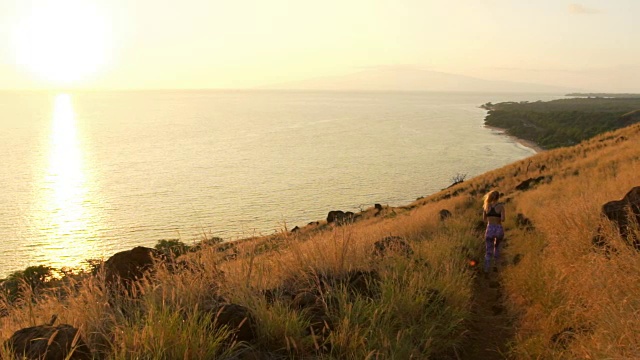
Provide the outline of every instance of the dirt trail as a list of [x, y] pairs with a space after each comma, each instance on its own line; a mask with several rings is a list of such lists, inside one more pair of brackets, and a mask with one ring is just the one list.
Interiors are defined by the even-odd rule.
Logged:
[[[458, 355], [459, 359], [480, 360], [507, 359], [508, 345], [514, 335], [513, 319], [509, 316], [503, 303], [504, 300], [500, 273], [493, 270], [485, 276], [480, 268], [474, 286], [474, 296], [472, 309], [474, 316], [469, 325], [470, 332], [462, 352]], [[502, 253], [503, 261], [506, 254]]]

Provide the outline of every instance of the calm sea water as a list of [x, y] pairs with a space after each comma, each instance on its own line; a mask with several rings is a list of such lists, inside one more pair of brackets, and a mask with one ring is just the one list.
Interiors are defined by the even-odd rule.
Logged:
[[482, 126], [485, 112], [477, 106], [487, 102], [551, 100], [561, 95], [520, 94], [283, 92], [271, 91], [161, 91], [152, 92], [38, 93], [0, 93], [0, 178], [3, 184], [0, 193], [0, 277], [32, 265], [79, 266], [85, 259], [100, 258], [137, 245], [153, 246], [159, 239], [179, 239], [187, 243], [213, 236], [234, 239], [257, 234], [265, 234], [324, 218], [329, 210], [357, 211], [375, 204], [402, 205], [447, 186], [458, 172], [471, 177], [531, 155], [536, 152]]

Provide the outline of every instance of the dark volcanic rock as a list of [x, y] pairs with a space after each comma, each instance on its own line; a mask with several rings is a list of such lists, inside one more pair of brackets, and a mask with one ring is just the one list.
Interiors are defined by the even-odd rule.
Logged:
[[375, 298], [379, 293], [380, 289], [379, 288], [380, 277], [377, 271], [373, 271], [353, 270], [348, 272], [345, 281], [347, 288], [351, 293], [371, 298]]
[[155, 258], [161, 255], [159, 251], [151, 248], [138, 246], [130, 250], [119, 252], [110, 257], [104, 264], [105, 278], [108, 285], [112, 285], [117, 283], [122, 282], [125, 286], [143, 277], [149, 271], [153, 268]]
[[327, 272], [307, 271], [299, 273], [284, 281], [281, 287], [264, 291], [264, 295], [269, 303], [277, 301], [289, 304], [290, 308], [299, 312], [301, 316], [310, 321], [307, 330], [307, 335], [312, 336], [318, 352], [325, 352], [330, 350], [332, 344], [327, 340], [334, 328], [333, 318], [341, 312], [340, 307], [343, 301], [352, 302], [361, 297], [373, 299], [379, 298], [381, 293], [379, 272], [370, 270], [352, 270], [345, 272]]
[[25, 328], [17, 331], [5, 342], [5, 346], [11, 349], [15, 356], [21, 359], [23, 355], [25, 359], [51, 360], [87, 360], [92, 359], [91, 352], [87, 345], [78, 333], [78, 329], [66, 324], [61, 324], [57, 326], [43, 325]]
[[520, 184], [516, 186], [516, 190], [524, 191], [528, 190], [532, 188], [536, 185], [545, 180], [551, 180], [551, 177], [540, 176], [536, 178], [530, 178], [526, 180], [521, 182]]
[[344, 212], [339, 210], [332, 210], [334, 211], [329, 211], [329, 212], [326, 219], [327, 223], [331, 223], [336, 222], [344, 217]]
[[443, 221], [452, 216], [451, 212], [450, 211], [446, 209], [443, 209], [439, 211], [439, 217], [441, 221]]
[[[327, 273], [305, 272], [286, 280], [280, 288], [268, 290], [264, 293], [268, 301], [274, 301], [278, 299], [286, 301], [290, 301], [294, 308], [306, 307], [312, 303], [317, 305], [317, 301], [320, 301], [323, 296], [333, 294], [340, 289], [345, 289], [351, 295], [358, 295], [371, 298], [376, 298], [379, 294], [379, 290], [380, 276], [377, 271], [369, 270], [351, 270], [346, 272], [332, 273]], [[314, 298], [316, 296], [321, 298]]]
[[234, 333], [233, 340], [250, 342], [256, 339], [256, 331], [255, 333], [256, 323], [255, 318], [249, 309], [241, 305], [235, 304], [221, 304], [206, 308], [205, 306], [205, 311], [211, 314], [214, 327], [218, 328], [225, 326]]
[[408, 257], [414, 253], [411, 247], [404, 238], [397, 236], [388, 236], [374, 243], [374, 255], [379, 256], [383, 256], [391, 254], [399, 254]]
[[513, 265], [515, 265], [519, 264], [523, 257], [523, 255], [521, 254], [516, 254], [513, 259], [512, 262]]
[[516, 214], [516, 225], [520, 228], [522, 228], [528, 231], [533, 231], [535, 228], [533, 224], [530, 219], [525, 216], [521, 213]]
[[302, 291], [294, 296], [291, 305], [294, 308], [300, 310], [306, 308], [314, 308], [322, 306], [322, 302], [320, 297], [314, 293], [309, 291]]
[[621, 200], [616, 200], [608, 202], [602, 206], [602, 212], [607, 218], [615, 223], [618, 227], [620, 235], [631, 245], [640, 251], [640, 239], [637, 239], [632, 229], [632, 226], [640, 224], [640, 186], [636, 186], [629, 191]]
[[375, 217], [380, 216], [382, 214], [383, 210], [383, 206], [381, 204], [377, 203], [374, 206], [375, 211], [374, 216]]
[[335, 210], [329, 212], [326, 219], [328, 224], [333, 223], [337, 224], [338, 225], [342, 225], [346, 223], [354, 221], [356, 215], [352, 212], [344, 212], [339, 210]]
[[578, 326], [576, 327], [570, 326], [565, 328], [559, 332], [553, 335], [550, 340], [553, 345], [566, 349], [571, 342], [575, 339], [577, 335], [589, 333], [593, 331], [588, 327], [584, 326]]
[[313, 292], [307, 291], [303, 291], [297, 294], [296, 294], [292, 301], [291, 306], [295, 309], [303, 311], [309, 318], [309, 333], [318, 336], [323, 336], [328, 335], [332, 328], [331, 319], [321, 297]]

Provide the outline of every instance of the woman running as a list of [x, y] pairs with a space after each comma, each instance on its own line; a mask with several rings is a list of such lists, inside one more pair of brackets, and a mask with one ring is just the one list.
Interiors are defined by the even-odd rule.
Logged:
[[[483, 221], [487, 222], [487, 226], [485, 234], [486, 253], [485, 255], [484, 270], [485, 274], [489, 272], [490, 263], [492, 259], [495, 261], [494, 267], [499, 257], [499, 250], [500, 244], [504, 237], [504, 231], [501, 223], [505, 220], [505, 213], [504, 204], [497, 202], [500, 196], [499, 192], [494, 190], [486, 194], [484, 198], [483, 211]], [[494, 270], [498, 270], [495, 266]]]

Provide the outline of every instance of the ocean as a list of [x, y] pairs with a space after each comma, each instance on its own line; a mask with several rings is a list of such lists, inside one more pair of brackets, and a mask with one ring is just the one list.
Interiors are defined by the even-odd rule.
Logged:
[[113, 253], [140, 245], [152, 246], [162, 239], [178, 239], [188, 244], [215, 236], [230, 240], [256, 235], [264, 235], [325, 218], [329, 210], [358, 211], [378, 203], [392, 206], [403, 205], [448, 186], [456, 174], [467, 174], [467, 179], [534, 154], [534, 150], [497, 131], [482, 126], [486, 111], [478, 107], [486, 102], [551, 100], [564, 97], [559, 94], [488, 94], [474, 93], [257, 91], [133, 91], [111, 92], [0, 92], [0, 150], [2, 189], [0, 193], [0, 278], [28, 266], [79, 267], [88, 259], [108, 258]]

